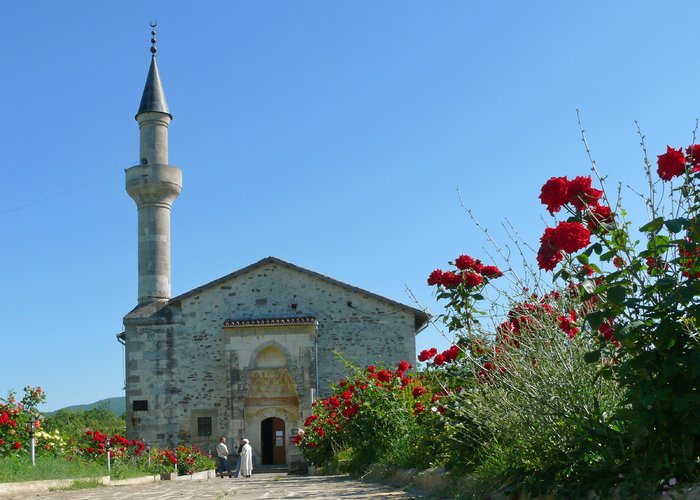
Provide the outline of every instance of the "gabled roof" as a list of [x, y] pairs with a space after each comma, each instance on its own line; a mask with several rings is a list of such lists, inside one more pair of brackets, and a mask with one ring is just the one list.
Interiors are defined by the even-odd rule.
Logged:
[[[234, 272], [177, 296], [166, 302], [146, 304], [133, 310], [126, 317], [130, 318], [150, 316], [166, 306], [173, 305], [179, 305], [182, 300], [192, 297], [218, 285], [268, 264], [273, 264], [293, 270], [311, 277], [369, 297], [385, 304], [391, 305], [414, 315], [415, 321], [415, 331], [417, 332], [427, 325], [430, 315], [419, 309], [411, 307], [401, 303], [357, 287], [347, 284], [324, 275], [295, 265], [275, 257], [270, 256]], [[145, 308], [148, 312], [141, 310]]]

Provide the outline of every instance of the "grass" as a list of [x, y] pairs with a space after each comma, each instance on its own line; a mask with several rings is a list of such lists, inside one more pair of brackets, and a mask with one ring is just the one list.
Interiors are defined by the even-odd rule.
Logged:
[[[82, 478], [95, 478], [108, 475], [106, 465], [77, 459], [67, 460], [65, 458], [37, 457], [35, 466], [31, 465], [28, 457], [2, 457], [0, 461], [0, 483]], [[126, 479], [145, 476], [150, 474], [138, 467], [126, 465], [114, 465], [111, 470], [111, 479]]]
[[28, 457], [17, 458], [13, 457], [2, 457], [0, 461], [0, 482], [19, 482], [56, 479], [89, 478], [107, 475], [106, 467], [93, 463], [76, 460], [69, 461], [61, 458], [37, 457], [35, 466], [31, 465]]

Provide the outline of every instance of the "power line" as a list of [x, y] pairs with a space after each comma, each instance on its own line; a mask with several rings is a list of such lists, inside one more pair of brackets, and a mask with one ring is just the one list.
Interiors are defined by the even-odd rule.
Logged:
[[0, 212], [0, 216], [1, 216], [28, 208], [51, 200], [65, 196], [74, 192], [79, 191], [91, 185], [110, 177], [114, 173], [109, 173], [81, 184], [72, 187], [60, 192], [41, 198], [35, 200], [28, 203], [5, 210]]

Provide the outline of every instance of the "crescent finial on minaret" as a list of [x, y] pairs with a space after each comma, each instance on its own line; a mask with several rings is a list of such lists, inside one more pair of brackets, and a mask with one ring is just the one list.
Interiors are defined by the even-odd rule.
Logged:
[[152, 37], [151, 40], [152, 47], [151, 45], [150, 51], [153, 56], [155, 56], [157, 51], [156, 44], [157, 41], [155, 37], [156, 37], [156, 33], [155, 29], [157, 26], [157, 21], [152, 21], [149, 23], [152, 29], [151, 34]]

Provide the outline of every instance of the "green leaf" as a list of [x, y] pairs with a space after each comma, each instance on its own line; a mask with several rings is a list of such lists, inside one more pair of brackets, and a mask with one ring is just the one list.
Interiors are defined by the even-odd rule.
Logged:
[[663, 374], [667, 377], [671, 377], [675, 375], [680, 371], [681, 367], [677, 362], [673, 361], [668, 361], [663, 364], [663, 370], [662, 368]]
[[652, 245], [657, 248], [661, 248], [661, 249], [665, 248], [669, 245], [671, 241], [669, 237], [665, 235], [661, 235], [657, 234], [656, 236], [655, 234], [652, 240], [650, 240], [649, 245]]
[[667, 220], [664, 224], [667, 229], [672, 233], [678, 233], [687, 226], [688, 220], [684, 218], [677, 218], [675, 219]]
[[663, 277], [656, 281], [656, 285], [659, 289], [663, 290], [672, 288], [676, 283], [676, 282], [675, 278], [671, 277]]
[[598, 361], [601, 357], [601, 353], [600, 349], [595, 351], [591, 351], [587, 353], [584, 355], [584, 359], [586, 362], [591, 363]]
[[608, 261], [615, 257], [618, 253], [617, 250], [611, 250], [607, 252], [606, 252], [599, 257], [603, 261]]
[[586, 320], [590, 325], [592, 329], [597, 331], [602, 325], [605, 318], [605, 314], [601, 311], [598, 311], [590, 313], [586, 316]]
[[625, 287], [618, 285], [612, 287], [607, 290], [607, 298], [609, 302], [615, 305], [622, 305], [624, 302], [626, 294], [626, 290]]
[[664, 221], [663, 217], [658, 217], [639, 228], [640, 232], [648, 232], [655, 233], [659, 231], [663, 225]]

